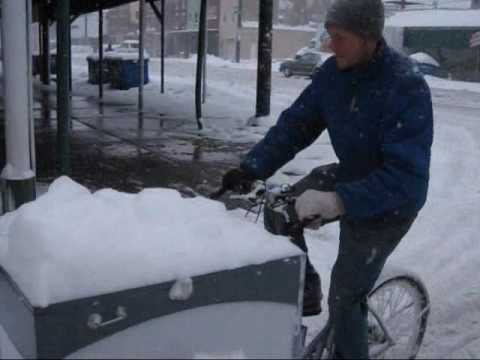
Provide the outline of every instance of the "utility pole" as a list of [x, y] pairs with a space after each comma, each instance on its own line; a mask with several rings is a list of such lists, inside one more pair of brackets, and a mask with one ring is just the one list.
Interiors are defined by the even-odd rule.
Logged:
[[256, 117], [267, 116], [270, 114], [271, 81], [272, 46], [273, 0], [262, 0], [260, 3], [259, 24], [258, 47], [257, 85]]

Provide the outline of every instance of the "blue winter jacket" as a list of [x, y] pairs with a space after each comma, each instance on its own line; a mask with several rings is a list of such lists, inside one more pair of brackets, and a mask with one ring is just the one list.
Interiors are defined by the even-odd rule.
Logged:
[[415, 70], [408, 58], [398, 53], [383, 43], [372, 60], [362, 68], [344, 71], [338, 70], [334, 56], [329, 58], [314, 75], [312, 81], [293, 104], [281, 114], [276, 125], [271, 128], [263, 139], [248, 153], [241, 166], [257, 178], [267, 179], [299, 152], [314, 142], [324, 129], [328, 130], [332, 145], [340, 164], [336, 189], [344, 204], [347, 218], [366, 219], [389, 214], [413, 216], [421, 209], [426, 200], [429, 177], [430, 154], [433, 136], [433, 115], [430, 90], [422, 75]]

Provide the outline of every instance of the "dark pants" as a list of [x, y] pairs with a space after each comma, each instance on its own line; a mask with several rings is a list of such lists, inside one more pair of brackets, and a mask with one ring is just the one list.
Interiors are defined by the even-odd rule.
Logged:
[[[373, 221], [354, 221], [343, 218], [340, 222], [340, 236], [338, 256], [332, 271], [328, 303], [330, 316], [329, 323], [333, 328], [336, 354], [339, 358], [368, 358], [368, 348], [367, 309], [366, 300], [381, 272], [388, 257], [408, 231], [414, 220], [414, 217], [406, 219], [402, 218], [384, 218]], [[312, 189], [324, 191], [334, 191], [336, 165], [327, 165], [315, 169], [307, 176], [294, 185], [295, 191], [298, 195], [308, 189]], [[291, 240], [306, 252], [308, 250], [302, 233]], [[308, 260], [307, 265], [307, 273], [316, 271]]]
[[381, 272], [388, 257], [392, 252], [409, 229], [414, 219], [412, 218], [378, 224], [355, 222], [344, 220], [340, 220], [340, 239], [338, 256], [332, 271], [328, 303], [330, 315], [330, 323], [333, 327], [336, 353], [339, 358], [352, 359], [368, 359], [368, 349], [367, 308], [366, 303], [367, 295], [372, 289]]

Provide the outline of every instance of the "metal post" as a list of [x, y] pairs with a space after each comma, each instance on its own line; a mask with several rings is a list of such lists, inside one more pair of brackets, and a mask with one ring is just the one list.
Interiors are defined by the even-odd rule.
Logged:
[[202, 78], [203, 60], [205, 52], [205, 40], [206, 20], [206, 16], [207, 12], [206, 10], [207, 0], [201, 0], [200, 17], [199, 21], [198, 44], [197, 56], [196, 79], [195, 104], [196, 104], [196, 115], [197, 123], [199, 130], [203, 129], [203, 125], [201, 121], [202, 115], [202, 106], [201, 102], [202, 98]]
[[242, 18], [243, 0], [238, 0], [238, 9], [237, 24], [236, 45], [236, 54], [235, 58], [237, 63], [240, 63], [241, 57], [241, 40], [242, 22]]
[[[50, 51], [50, 26], [48, 14], [48, 0], [43, 0], [41, 4], [40, 18], [41, 26], [41, 39], [42, 49], [40, 57], [40, 77], [42, 84], [46, 85], [50, 85], [50, 64], [51, 60]], [[43, 92], [42, 97], [42, 119], [46, 120], [50, 119], [50, 111], [49, 96], [48, 92]]]
[[30, 24], [32, 20], [31, 11], [31, 5], [29, 0], [3, 0], [2, 5], [2, 35], [3, 55], [5, 126], [6, 150], [6, 164], [1, 174], [2, 187], [3, 212], [14, 210], [23, 204], [35, 199], [35, 182], [34, 143], [32, 108], [32, 87], [31, 72], [32, 60]]
[[161, 74], [161, 93], [164, 93], [164, 49], [165, 31], [164, 22], [165, 16], [164, 18], [165, 6], [165, 0], [161, 0], [161, 10], [159, 10], [155, 3], [154, 4], [153, 0], [149, 0], [149, 2], [153, 11], [161, 25], [161, 40], [160, 38], [161, 44], [160, 43], [161, 53], [161, 70], [160, 68]]
[[164, 75], [165, 69], [164, 65], [165, 55], [165, 0], [161, 0], [161, 19], [162, 17], [161, 26], [161, 93], [164, 93]]
[[69, 96], [71, 96], [72, 88], [73, 87], [72, 84], [73, 78], [72, 73], [73, 75], [72, 66], [72, 56], [71, 37], [71, 23], [73, 22], [70, 22], [68, 36], [69, 39], [68, 40], [69, 45], [68, 49], [69, 55], [69, 61], [68, 65], [69, 73]]
[[[140, 115], [143, 113], [143, 103], [144, 71], [144, 30], [145, 26], [144, 25], [145, 21], [144, 16], [145, 0], [139, 0], [139, 63], [139, 72], [140, 70], [139, 78], [140, 80], [138, 98], [138, 111]], [[142, 120], [142, 117], [139, 118]]]
[[42, 6], [40, 14], [41, 22], [41, 31], [42, 35], [41, 40], [42, 48], [40, 72], [41, 70], [41, 82], [46, 85], [50, 85], [50, 49], [49, 42], [50, 44], [49, 24], [49, 20], [47, 10], [47, 0], [42, 1]]
[[256, 113], [256, 117], [264, 116], [268, 116], [270, 112], [271, 82], [272, 43], [272, 30], [273, 8], [273, 0], [262, 0], [260, 3], [259, 28], [258, 43], [258, 56], [257, 79], [257, 92]]
[[[207, 89], [207, 67], [208, 45], [208, 18], [205, 23], [206, 24], [205, 29], [205, 41], [203, 59], [203, 64], [202, 95], [202, 103], [206, 103]], [[208, 0], [206, 0], [206, 7], [208, 10]]]
[[70, 58], [69, 60], [70, 48], [70, 0], [57, 1], [56, 15], [57, 21], [57, 169], [60, 175], [71, 175], [70, 151], [71, 123], [71, 107], [69, 90], [70, 74], [69, 70]]
[[84, 17], [84, 45], [88, 45], [89, 44], [88, 37], [88, 14], [85, 14]]
[[98, 69], [99, 73], [99, 98], [103, 100], [103, 45], [103, 9], [100, 9], [98, 13], [99, 21], [98, 39], [99, 59]]

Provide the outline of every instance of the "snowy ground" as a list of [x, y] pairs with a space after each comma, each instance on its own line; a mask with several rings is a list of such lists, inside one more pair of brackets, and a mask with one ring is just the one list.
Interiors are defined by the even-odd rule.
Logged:
[[[475, 84], [428, 78], [433, 94], [435, 117], [435, 136], [433, 149], [429, 198], [417, 221], [390, 260], [389, 264], [400, 265], [419, 274], [426, 284], [430, 293], [432, 306], [429, 325], [419, 358], [475, 358], [480, 356], [480, 285], [477, 272], [480, 267], [480, 243], [477, 238], [480, 227], [480, 161], [478, 156], [480, 149], [480, 84]], [[250, 142], [260, 139], [284, 108], [288, 106], [308, 83], [308, 79], [296, 77], [287, 79], [274, 71], [272, 82], [272, 116], [260, 119], [257, 127], [244, 126], [255, 110], [256, 71], [254, 62], [235, 64], [217, 59], [209, 59], [207, 101], [204, 108], [205, 136], [231, 141]], [[198, 136], [194, 118], [194, 59], [166, 59], [166, 94], [159, 95], [159, 60], [151, 59], [151, 82], [145, 89], [145, 107], [147, 111], [167, 113], [191, 120], [191, 125], [177, 130], [193, 137]], [[330, 272], [336, 256], [338, 241], [338, 227], [333, 223], [316, 232], [308, 232], [307, 238], [313, 263], [322, 275], [324, 292], [328, 289]], [[317, 141], [276, 174], [272, 180], [276, 182], [294, 182], [313, 167], [335, 160], [327, 135], [322, 135]], [[74, 90], [76, 94], [90, 97], [96, 95], [96, 88], [86, 83], [87, 72], [84, 54], [77, 54], [74, 69]], [[134, 105], [138, 99], [136, 90], [120, 92], [106, 89], [105, 103], [127, 102]], [[318, 319], [307, 320], [314, 327], [321, 326], [327, 315], [323, 314]]]
[[[428, 81], [432, 89], [435, 114], [435, 137], [433, 149], [429, 200], [414, 226], [391, 258], [390, 263], [403, 266], [420, 274], [427, 285], [431, 296], [432, 309], [428, 330], [419, 357], [480, 357], [480, 287], [477, 276], [480, 265], [480, 243], [477, 238], [477, 232], [480, 228], [480, 187], [477, 180], [480, 176], [480, 161], [478, 157], [480, 149], [480, 84], [451, 81], [428, 77]], [[209, 128], [207, 132], [212, 136], [239, 141], [259, 139], [284, 108], [288, 106], [308, 83], [308, 79], [295, 77], [287, 79], [277, 72], [273, 73], [272, 92], [272, 116], [260, 120], [258, 127], [242, 127], [254, 112], [256, 71], [254, 62], [238, 64], [211, 58], [208, 67], [208, 100], [204, 111]], [[193, 84], [195, 59], [166, 59], [166, 95], [162, 96], [161, 105], [157, 100], [156, 89], [158, 85], [159, 62], [154, 59], [151, 65], [153, 83], [147, 91], [146, 107], [158, 109], [193, 118]], [[308, 233], [308, 239], [312, 260], [321, 273], [325, 292], [329, 284], [329, 276], [337, 251], [337, 225], [331, 225], [318, 232]], [[322, 136], [316, 143], [300, 154], [273, 178], [278, 182], [292, 182], [315, 166], [335, 159], [326, 136]], [[233, 132], [231, 122], [236, 124]]]

